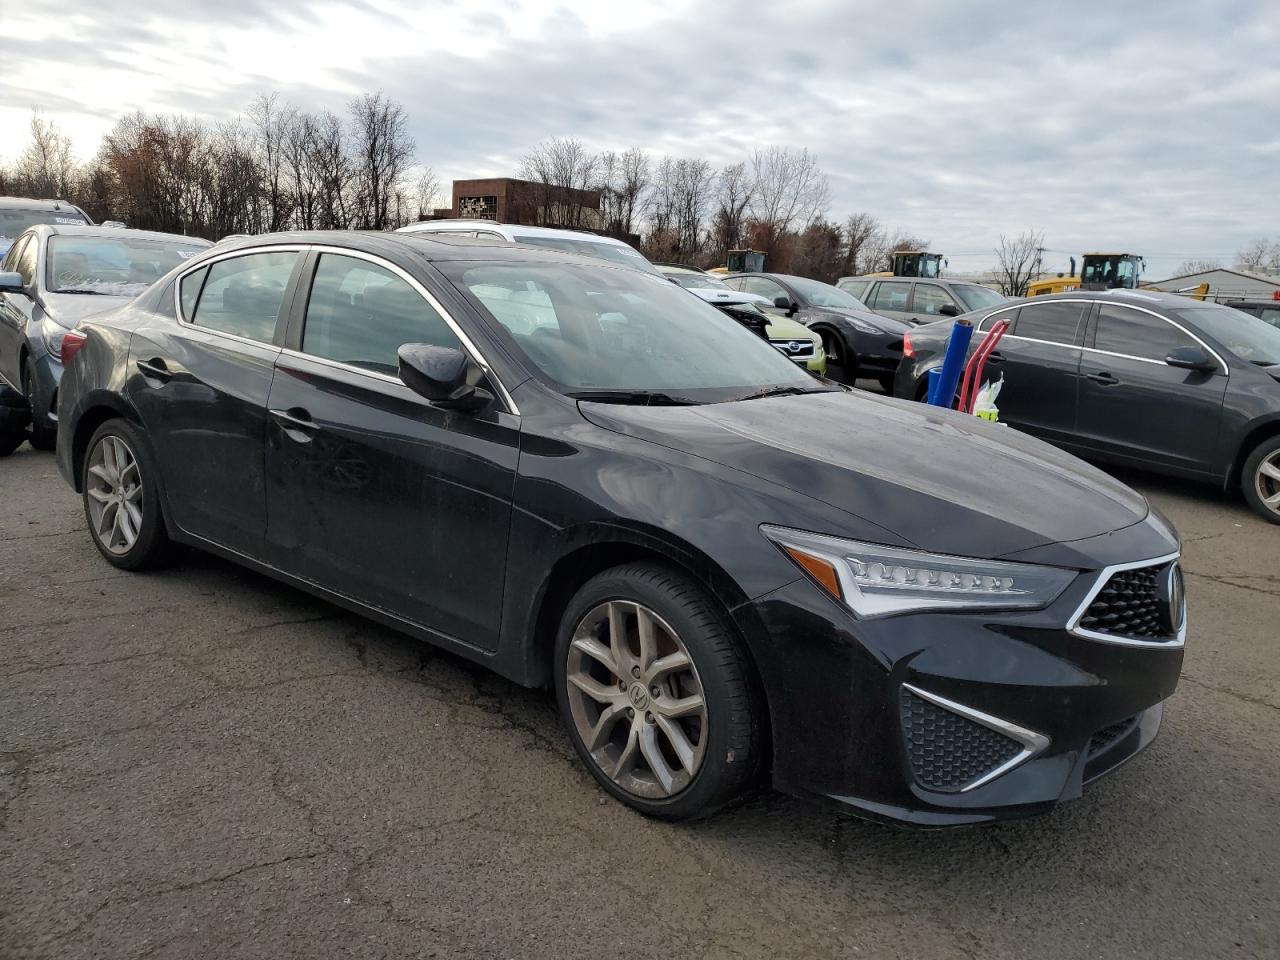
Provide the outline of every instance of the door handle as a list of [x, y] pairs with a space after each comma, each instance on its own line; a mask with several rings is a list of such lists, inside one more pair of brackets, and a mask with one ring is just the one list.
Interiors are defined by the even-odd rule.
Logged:
[[1000, 363], [1004, 362], [1006, 358], [1000, 351], [996, 350], [989, 354], [987, 358], [988, 362], [995, 363]]
[[1120, 382], [1118, 378], [1106, 371], [1102, 371], [1097, 373], [1085, 374], [1086, 378], [1099, 384], [1108, 386], [1117, 384]]
[[299, 408], [292, 408], [288, 410], [274, 409], [269, 411], [271, 415], [280, 425], [285, 433], [297, 442], [309, 442], [319, 427], [311, 417], [307, 411]]
[[146, 361], [140, 360], [136, 362], [137, 369], [148, 379], [156, 380], [163, 383], [169, 381], [172, 377], [172, 373], [168, 370], [164, 360], [156, 357]]

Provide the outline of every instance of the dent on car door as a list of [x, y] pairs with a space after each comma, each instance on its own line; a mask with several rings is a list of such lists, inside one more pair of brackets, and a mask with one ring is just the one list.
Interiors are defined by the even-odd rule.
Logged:
[[1220, 478], [1226, 466], [1217, 462], [1219, 432], [1228, 374], [1220, 359], [1213, 357], [1212, 369], [1195, 370], [1169, 365], [1165, 358], [1178, 348], [1208, 350], [1190, 334], [1154, 312], [1125, 305], [1101, 304], [1097, 310], [1081, 364], [1078, 428], [1081, 438], [1094, 451], [1139, 465], [1158, 465], [1184, 472]]
[[274, 249], [225, 257], [186, 274], [178, 281], [181, 318], [167, 301], [140, 323], [132, 335], [125, 391], [138, 411], [155, 450], [171, 520], [187, 534], [257, 557], [262, 551], [266, 522], [264, 459], [267, 396], [279, 347], [275, 345], [278, 321], [292, 294], [302, 255], [300, 249]]
[[512, 497], [519, 447], [519, 419], [499, 404], [476, 414], [439, 409], [397, 379], [397, 349], [408, 342], [466, 350], [440, 307], [393, 265], [333, 251], [317, 255], [309, 297], [300, 296], [271, 389], [267, 457], [268, 491], [268, 550], [275, 564], [294, 574], [473, 647], [492, 649], [497, 642]]

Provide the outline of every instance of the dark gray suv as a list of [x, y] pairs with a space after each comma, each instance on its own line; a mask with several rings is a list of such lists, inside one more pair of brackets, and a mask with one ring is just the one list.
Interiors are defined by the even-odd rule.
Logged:
[[945, 316], [954, 316], [999, 305], [1009, 300], [997, 291], [973, 282], [944, 279], [920, 279], [905, 277], [870, 277], [842, 277], [836, 285], [865, 303], [872, 312], [914, 325], [931, 322]]

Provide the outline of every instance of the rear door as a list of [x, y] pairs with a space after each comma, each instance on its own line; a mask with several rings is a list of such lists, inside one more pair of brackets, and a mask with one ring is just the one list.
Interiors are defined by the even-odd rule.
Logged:
[[139, 412], [159, 463], [172, 521], [186, 533], [255, 558], [261, 558], [266, 525], [264, 458], [267, 399], [283, 329], [280, 319], [293, 295], [302, 258], [302, 247], [272, 247], [231, 253], [187, 272], [177, 281], [178, 301], [144, 320], [133, 332], [125, 392]]
[[[989, 359], [985, 375], [986, 380], [1004, 380], [997, 402], [1002, 420], [1020, 429], [1054, 442], [1071, 443], [1075, 437], [1077, 382], [1088, 301], [1029, 302], [1011, 311], [1002, 311], [980, 325], [980, 329], [989, 329], [995, 319], [1012, 316], [1013, 324]], [[981, 342], [979, 333], [974, 342]]]
[[405, 386], [396, 376], [398, 347], [410, 341], [472, 351], [426, 286], [392, 263], [358, 252], [321, 249], [312, 257], [270, 392], [266, 459], [268, 483], [268, 549], [275, 565], [320, 585], [477, 648], [494, 649], [498, 632], [512, 497], [519, 447], [519, 417], [498, 398], [489, 410], [473, 414], [439, 409]]
[[1205, 347], [1182, 327], [1152, 311], [1129, 305], [1102, 303], [1095, 312], [1081, 366], [1078, 430], [1080, 442], [1092, 451], [1139, 465], [1156, 465], [1192, 474], [1219, 475], [1215, 454], [1228, 375], [1221, 361], [1214, 372], [1200, 372], [1169, 366], [1164, 358], [1180, 347]]

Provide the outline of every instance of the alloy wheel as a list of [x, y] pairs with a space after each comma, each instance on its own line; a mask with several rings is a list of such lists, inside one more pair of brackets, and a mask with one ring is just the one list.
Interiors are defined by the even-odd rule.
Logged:
[[85, 489], [93, 531], [100, 543], [113, 555], [125, 555], [132, 549], [141, 531], [143, 515], [143, 490], [141, 473], [137, 459], [127, 443], [119, 437], [108, 435], [102, 437], [90, 453]]
[[1257, 494], [1264, 506], [1275, 514], [1280, 515], [1280, 450], [1276, 450], [1262, 460], [1258, 465], [1255, 475], [1254, 481]]
[[708, 737], [707, 711], [703, 689], [690, 654], [675, 630], [652, 610], [632, 601], [611, 600], [594, 607], [579, 621], [570, 644], [566, 666], [567, 699], [576, 731], [597, 767], [625, 792], [648, 799], [663, 799], [679, 793], [691, 783], [702, 764]]

